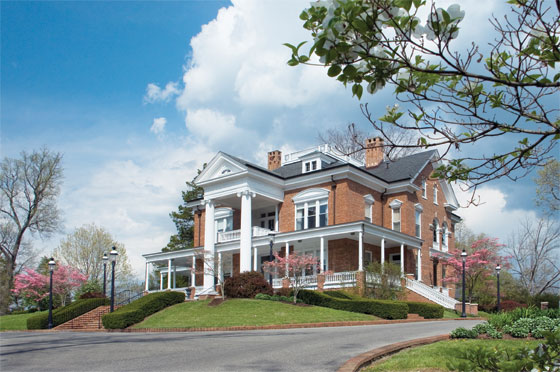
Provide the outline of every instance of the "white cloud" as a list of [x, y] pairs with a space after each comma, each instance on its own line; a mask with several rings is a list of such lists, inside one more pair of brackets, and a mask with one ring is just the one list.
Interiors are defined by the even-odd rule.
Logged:
[[[480, 196], [480, 205], [476, 206], [472, 205], [467, 208], [462, 208], [457, 212], [465, 221], [466, 226], [476, 233], [484, 233], [490, 236], [499, 238], [501, 243], [505, 244], [512, 231], [516, 230], [520, 222], [526, 218], [533, 219], [537, 218], [535, 211], [522, 209], [511, 209], [507, 207], [506, 194], [502, 191], [496, 188], [490, 187], [483, 187], [477, 190], [477, 195]], [[457, 196], [461, 204], [465, 205], [471, 194], [459, 192]]]
[[144, 102], [147, 103], [163, 102], [167, 102], [176, 95], [180, 93], [177, 82], [168, 82], [163, 90], [157, 85], [153, 83], [149, 83], [146, 88], [146, 93], [144, 97]]
[[236, 126], [236, 120], [235, 116], [210, 109], [196, 109], [194, 110], [188, 109], [186, 117], [186, 126], [189, 131], [206, 142], [212, 145], [213, 144], [225, 142], [237, 137], [241, 136], [241, 131]]
[[159, 134], [163, 132], [165, 128], [167, 121], [165, 117], [160, 117], [158, 118], [154, 118], [150, 131], [155, 134]]

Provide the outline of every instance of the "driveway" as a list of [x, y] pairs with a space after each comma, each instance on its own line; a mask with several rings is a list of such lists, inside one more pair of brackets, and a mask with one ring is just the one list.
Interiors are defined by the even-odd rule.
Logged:
[[106, 333], [64, 332], [41, 333], [25, 332], [6, 332], [0, 334], [0, 370], [5, 371], [200, 371], [334, 371], [347, 360], [357, 355], [375, 348], [406, 340], [448, 333], [459, 326], [470, 327], [481, 322], [476, 320], [442, 321], [363, 326], [231, 332], [155, 333]]

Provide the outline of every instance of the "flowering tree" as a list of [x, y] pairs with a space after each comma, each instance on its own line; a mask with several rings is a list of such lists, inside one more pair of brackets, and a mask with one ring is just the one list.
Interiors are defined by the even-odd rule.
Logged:
[[265, 262], [263, 266], [264, 271], [271, 273], [277, 272], [285, 277], [291, 278], [291, 283], [294, 293], [293, 300], [295, 304], [297, 301], [297, 295], [303, 287], [305, 283], [304, 276], [305, 271], [312, 269], [318, 262], [317, 258], [311, 255], [299, 255], [296, 253], [290, 254], [286, 257], [279, 256], [277, 252], [274, 252], [275, 259], [271, 262]]
[[[495, 32], [489, 38], [489, 45], [479, 45], [475, 40], [463, 49], [456, 41], [465, 15], [459, 4], [451, 4], [445, 9], [436, 6], [437, 1], [413, 0], [325, 0], [314, 2], [299, 15], [313, 39], [307, 53], [303, 51], [305, 42], [296, 45], [285, 44], [293, 51], [288, 65], [308, 64], [328, 67], [327, 75], [352, 88], [352, 94], [360, 99], [365, 90], [372, 95], [385, 86], [394, 88], [395, 98], [403, 105], [388, 106], [384, 116], [375, 118], [365, 105], [361, 107], [365, 117], [384, 138], [391, 152], [403, 148], [442, 148], [445, 156], [451, 151], [504, 137], [512, 141], [511, 145], [489, 151], [478, 151], [469, 155], [450, 156], [448, 163], [438, 167], [434, 175], [442, 180], [461, 181], [474, 191], [478, 185], [503, 177], [514, 179], [526, 175], [528, 171], [553, 157], [560, 131], [558, 124], [558, 92], [560, 77], [556, 64], [560, 61], [560, 51], [558, 46], [560, 2], [533, 0], [508, 0], [508, 12], [503, 17], [492, 17], [489, 21]], [[418, 141], [395, 142], [387, 132], [395, 127], [414, 133]]]
[[[49, 295], [50, 279], [49, 275], [43, 275], [30, 268], [25, 268], [24, 272], [15, 276], [14, 287], [11, 292], [17, 296], [38, 304], [42, 300]], [[78, 270], [68, 266], [61, 265], [55, 268], [53, 275], [53, 295], [58, 296], [62, 305], [65, 305], [66, 299], [71, 292], [79, 287], [87, 281], [87, 276], [81, 274]]]
[[[202, 258], [203, 267], [196, 267], [196, 273], [201, 274], [211, 275], [216, 278], [217, 282], [220, 286], [221, 297], [225, 299], [224, 284], [225, 280], [223, 275], [224, 269], [224, 260], [220, 260], [218, 254], [210, 254], [212, 253], [203, 249], [195, 249], [195, 254], [197, 258]], [[194, 286], [194, 282], [192, 285]]]
[[[475, 288], [494, 274], [496, 265], [499, 264], [505, 268], [509, 268], [508, 257], [500, 256], [498, 253], [499, 248], [505, 246], [498, 243], [498, 238], [483, 238], [474, 242], [471, 246], [465, 261], [465, 284], [466, 294], [470, 303], [472, 300]], [[453, 267], [453, 273], [444, 279], [445, 282], [452, 283], [462, 283], [462, 259], [460, 250], [456, 250], [450, 258], [438, 253], [437, 257], [442, 263]]]

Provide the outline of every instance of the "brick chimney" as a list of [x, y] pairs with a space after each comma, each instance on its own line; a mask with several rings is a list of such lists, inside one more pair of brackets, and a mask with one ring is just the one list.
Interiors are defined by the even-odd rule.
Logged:
[[272, 171], [280, 167], [281, 167], [281, 155], [282, 155], [281, 151], [277, 150], [268, 153], [268, 169]]
[[384, 148], [384, 140], [380, 137], [371, 138], [367, 139], [365, 143], [366, 151], [365, 164], [366, 168], [372, 168], [377, 166], [383, 161], [384, 157], [383, 146]]

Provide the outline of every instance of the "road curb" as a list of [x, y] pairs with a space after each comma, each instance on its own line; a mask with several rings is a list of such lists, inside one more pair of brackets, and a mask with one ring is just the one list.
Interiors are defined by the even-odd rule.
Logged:
[[438, 321], [465, 320], [485, 320], [485, 318], [472, 318], [451, 318], [429, 319], [411, 319], [389, 320], [363, 321], [332, 322], [312, 323], [287, 324], [260, 326], [243, 326], [221, 327], [180, 328], [157, 328], [135, 329], [130, 328], [122, 329], [100, 329], [90, 330], [86, 329], [44, 330], [7, 330], [1, 332], [93, 332], [128, 333], [151, 333], [174, 332], [201, 332], [224, 331], [238, 331], [261, 330], [289, 329], [304, 328], [338, 327], [351, 326], [380, 325], [387, 324], [412, 323]]
[[352, 358], [343, 364], [336, 372], [356, 372], [378, 359], [387, 355], [392, 354], [404, 349], [412, 347], [419, 346], [449, 339], [450, 337], [448, 333], [444, 335], [440, 335], [406, 341], [393, 344], [383, 347], [375, 349]]

